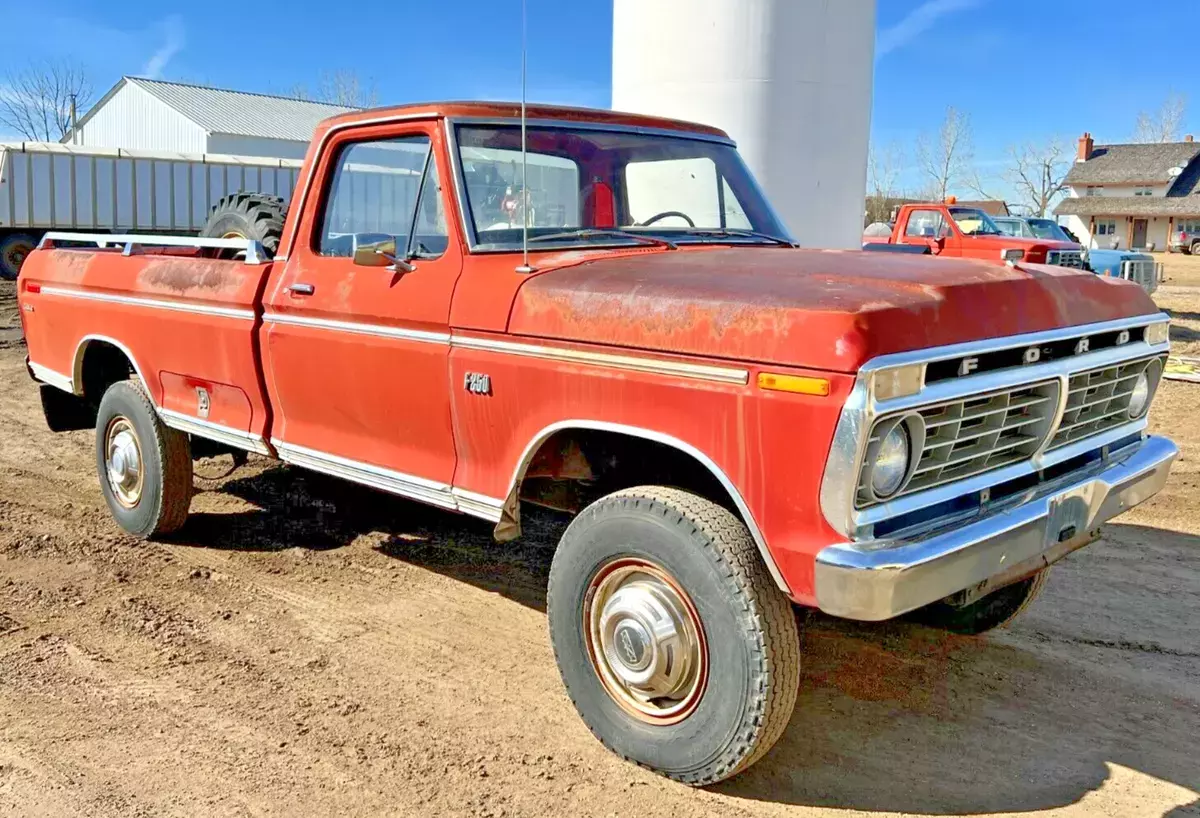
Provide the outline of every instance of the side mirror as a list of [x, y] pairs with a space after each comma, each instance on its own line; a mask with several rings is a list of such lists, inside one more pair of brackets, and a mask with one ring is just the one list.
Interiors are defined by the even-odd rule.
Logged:
[[373, 267], [383, 267], [392, 272], [413, 272], [416, 268], [405, 260], [398, 257], [396, 253], [396, 241], [394, 237], [383, 241], [361, 244], [356, 243], [353, 253], [353, 261], [355, 265]]
[[926, 242], [929, 247], [931, 254], [937, 255], [944, 249], [945, 243], [945, 237], [938, 237], [936, 238], [927, 238]]

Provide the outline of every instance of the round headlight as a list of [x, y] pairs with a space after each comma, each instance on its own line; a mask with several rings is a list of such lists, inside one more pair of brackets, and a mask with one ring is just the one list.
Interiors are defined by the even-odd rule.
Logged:
[[909, 467], [910, 449], [909, 433], [904, 423], [897, 423], [884, 438], [876, 454], [871, 474], [871, 490], [877, 498], [883, 499], [892, 495], [902, 486]]
[[1130, 396], [1128, 414], [1130, 418], [1139, 418], [1146, 410], [1150, 394], [1150, 381], [1147, 371], [1143, 371], [1137, 378]]

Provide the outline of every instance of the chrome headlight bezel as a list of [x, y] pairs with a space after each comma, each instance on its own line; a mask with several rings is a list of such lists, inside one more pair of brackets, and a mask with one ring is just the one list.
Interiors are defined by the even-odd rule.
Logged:
[[[920, 415], [914, 412], [881, 420], [875, 427], [871, 436], [875, 440], [868, 448], [863, 478], [864, 487], [873, 501], [882, 502], [897, 495], [905, 488], [912, 476], [924, 446], [925, 432], [924, 421]], [[895, 475], [897, 479], [888, 483], [885, 490], [879, 490], [876, 479], [882, 457], [889, 456], [889, 441], [903, 441], [903, 455], [898, 464], [902, 467]]]
[[[1128, 415], [1131, 420], [1139, 420], [1147, 415], [1160, 382], [1163, 368], [1161, 359], [1156, 358], [1150, 361], [1142, 372], [1138, 376], [1131, 394], [1128, 409]], [[1140, 403], [1135, 404], [1140, 399]]]

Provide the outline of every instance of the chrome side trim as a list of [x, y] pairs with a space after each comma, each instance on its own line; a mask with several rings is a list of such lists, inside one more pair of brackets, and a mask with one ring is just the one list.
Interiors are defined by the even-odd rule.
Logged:
[[214, 306], [196, 303], [171, 301], [137, 296], [120, 295], [102, 292], [54, 286], [42, 286], [41, 294], [141, 307], [162, 309], [166, 310], [253, 321], [257, 314], [252, 310]]
[[122, 352], [130, 362], [147, 395], [153, 403], [154, 395], [137, 360], [128, 347], [121, 342], [111, 337], [97, 334], [90, 334], [83, 337], [76, 346], [72, 364], [74, 390], [76, 395], [82, 396], [83, 392], [82, 367], [87, 345], [94, 341], [110, 344]]
[[434, 505], [457, 511], [457, 505], [448, 485], [312, 449], [272, 438], [270, 442], [283, 461]]
[[165, 425], [178, 430], [259, 454], [271, 456], [271, 452], [261, 435], [254, 434], [160, 407], [158, 413]]
[[[835, 531], [850, 540], [871, 534], [863, 528], [883, 519], [936, 504], [970, 491], [975, 491], [1054, 464], [1117, 439], [1145, 428], [1145, 423], [1137, 421], [1112, 432], [1078, 442], [1088, 444], [1081, 448], [1076, 444], [1051, 452], [1039, 451], [1028, 461], [909, 496], [859, 512], [854, 509], [854, 497], [870, 430], [878, 417], [934, 403], [1054, 379], [1062, 381], [1072, 373], [1168, 352], [1170, 343], [1151, 345], [1143, 340], [1046, 363], [995, 371], [934, 384], [913, 395], [881, 401], [874, 395], [873, 374], [880, 369], [957, 358], [972, 354], [1023, 347], [1070, 338], [1147, 325], [1170, 318], [1164, 313], [1129, 318], [981, 341], [880, 356], [867, 362], [860, 370], [837, 425], [821, 485], [820, 500], [823, 514]], [[1059, 412], [1046, 440], [1051, 440], [1063, 415]], [[1065, 400], [1066, 388], [1060, 389], [1060, 400]]]
[[700, 380], [743, 385], [748, 384], [749, 374], [747, 369], [715, 366], [636, 356], [597, 352], [567, 348], [467, 336], [455, 334], [451, 340], [452, 345], [459, 348], [499, 352], [512, 355], [532, 357], [578, 364], [601, 366], [633, 371], [675, 376]]
[[768, 570], [779, 588], [790, 597], [791, 591], [781, 573], [749, 508], [741, 494], [725, 472], [707, 455], [687, 442], [666, 434], [648, 429], [610, 422], [579, 419], [558, 421], [543, 428], [526, 446], [514, 469], [506, 496], [512, 496], [538, 448], [547, 439], [557, 432], [570, 429], [586, 429], [618, 433], [652, 441], [672, 447], [690, 456], [709, 470], [730, 495], [751, 535]]
[[503, 500], [455, 487], [451, 489], [459, 510], [466, 513], [479, 517], [494, 523], [499, 522], [502, 517]]
[[461, 512], [493, 522], [500, 521], [503, 501], [480, 494], [454, 488], [447, 484], [395, 471], [285, 442], [272, 437], [271, 444], [283, 461], [299, 466], [355, 482], [442, 508]]
[[29, 366], [31, 371], [36, 379], [46, 384], [66, 392], [74, 394], [74, 389], [73, 380], [70, 376], [64, 375], [48, 367], [38, 364], [30, 359]]
[[1165, 438], [1152, 436], [1112, 454], [1112, 458], [1009, 499], [992, 512], [894, 539], [839, 543], [824, 548], [816, 555], [815, 588], [818, 606], [827, 613], [848, 618], [875, 621], [891, 618], [961, 591], [1017, 580], [1051, 564], [1095, 539], [1099, 525], [1157, 494], [1165, 484], [1179, 448]]
[[392, 338], [445, 345], [450, 343], [451, 337], [448, 332], [436, 332], [329, 319], [321, 319], [275, 312], [263, 314], [263, 322], [287, 325], [300, 326], [359, 334]]

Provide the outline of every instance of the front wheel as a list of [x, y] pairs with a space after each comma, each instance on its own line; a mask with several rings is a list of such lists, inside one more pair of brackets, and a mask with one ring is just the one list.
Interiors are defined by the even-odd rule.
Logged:
[[131, 381], [122, 381], [110, 386], [99, 404], [96, 426], [96, 447], [98, 476], [105, 499], [116, 522], [129, 533], [145, 538], [171, 533], [181, 527], [187, 518], [192, 492], [192, 465], [188, 435], [163, 425], [149, 398], [141, 386]]
[[666, 776], [694, 786], [712, 784], [741, 772], [760, 758], [778, 741], [792, 714], [799, 683], [799, 638], [792, 604], [771, 579], [745, 526], [729, 511], [705, 499], [679, 490], [653, 486], [631, 489], [604, 497], [580, 513], [565, 533], [552, 563], [548, 592], [550, 636], [564, 685], [582, 718], [597, 738], [618, 755]]

